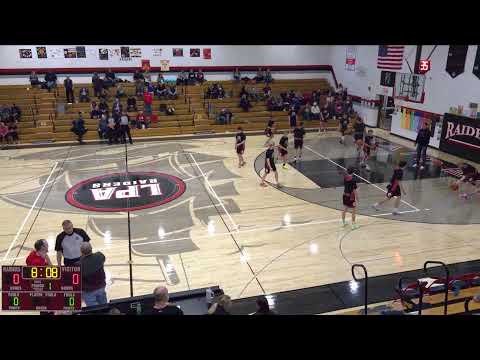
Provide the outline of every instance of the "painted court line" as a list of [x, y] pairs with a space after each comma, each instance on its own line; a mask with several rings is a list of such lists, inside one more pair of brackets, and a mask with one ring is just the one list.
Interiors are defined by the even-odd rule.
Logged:
[[36, 198], [30, 209], [17, 232], [17, 233], [4, 256], [3, 260], [4, 262], [7, 258], [11, 250], [16, 242], [31, 214], [36, 205], [51, 177], [55, 171], [58, 164], [58, 162], [55, 162], [54, 166], [51, 171], [48, 177], [39, 193]]
[[[308, 146], [303, 146], [307, 149], [318, 156], [330, 162], [346, 171], [347, 171], [347, 169], [341, 165], [328, 158], [312, 149]], [[357, 174], [354, 175], [356, 176], [364, 181], [385, 193], [387, 193], [387, 191], [372, 183], [368, 180], [364, 178]], [[402, 199], [401, 202], [402, 202], [410, 207], [416, 211], [420, 211], [418, 208], [413, 205], [410, 204]]]

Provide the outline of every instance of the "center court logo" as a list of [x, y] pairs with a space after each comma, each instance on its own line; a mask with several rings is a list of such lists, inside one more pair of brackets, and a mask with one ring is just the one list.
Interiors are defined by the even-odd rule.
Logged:
[[141, 210], [158, 206], [170, 202], [179, 197], [185, 192], [186, 186], [184, 182], [179, 178], [166, 174], [154, 172], [130, 172], [128, 173], [117, 173], [105, 175], [85, 180], [77, 184], [67, 191], [66, 196], [66, 201], [71, 205], [78, 208], [91, 211], [108, 212], [117, 212]]

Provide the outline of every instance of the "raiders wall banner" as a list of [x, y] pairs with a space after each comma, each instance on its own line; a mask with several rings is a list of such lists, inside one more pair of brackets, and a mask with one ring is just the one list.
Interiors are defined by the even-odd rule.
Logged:
[[480, 163], [480, 123], [478, 120], [463, 116], [445, 113], [443, 120], [442, 132], [439, 149], [446, 152], [457, 156], [461, 158], [467, 159], [475, 162]]

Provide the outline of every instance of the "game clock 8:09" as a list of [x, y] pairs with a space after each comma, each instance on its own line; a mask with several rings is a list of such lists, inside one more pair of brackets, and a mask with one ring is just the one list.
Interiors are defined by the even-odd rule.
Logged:
[[51, 279], [53, 280], [60, 279], [61, 275], [61, 271], [60, 271], [59, 267], [53, 266], [46, 266], [38, 267], [35, 266], [31, 267], [22, 267], [22, 277], [25, 279]]

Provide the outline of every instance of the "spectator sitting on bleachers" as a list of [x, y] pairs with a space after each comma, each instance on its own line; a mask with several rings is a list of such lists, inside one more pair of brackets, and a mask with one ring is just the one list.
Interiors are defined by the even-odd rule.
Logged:
[[99, 110], [100, 111], [102, 115], [103, 114], [108, 112], [108, 105], [105, 99], [101, 97], [100, 102], [98, 106]]
[[173, 105], [167, 105], [166, 111], [166, 115], [174, 115], [175, 113], [175, 107], [174, 109]]
[[57, 84], [57, 76], [54, 72], [50, 71], [45, 74], [45, 85], [49, 92], [52, 90], [50, 89], [56, 88]]
[[249, 111], [249, 108], [252, 107], [252, 106], [246, 95], [247, 94], [245, 94], [241, 97], [239, 106], [245, 111]]
[[112, 114], [115, 119], [117, 119], [120, 115], [123, 110], [123, 106], [120, 102], [120, 100], [117, 96], [117, 99], [116, 97], [112, 106]]
[[157, 85], [159, 85], [165, 83], [165, 80], [162, 74], [160, 73], [159, 72], [157, 79]]
[[311, 108], [311, 115], [312, 119], [317, 120], [321, 119], [320, 118], [320, 111], [321, 113], [320, 107], [319, 107], [317, 102], [314, 102], [312, 107]]
[[190, 69], [189, 73], [188, 74], [188, 84], [193, 85], [195, 85], [196, 81], [196, 75], [193, 69]]
[[79, 92], [79, 101], [82, 102], [89, 102], [90, 100], [89, 95], [89, 91], [86, 87], [82, 87]]
[[168, 90], [165, 84], [163, 83], [158, 86], [155, 92], [159, 99], [163, 98], [164, 100], [167, 96], [169, 91]]
[[264, 80], [266, 84], [267, 82], [267, 84], [272, 82], [273, 80], [272, 75], [269, 68], [267, 68], [264, 75], [265, 79]]
[[100, 97], [100, 95], [103, 89], [103, 81], [97, 73], [93, 73], [95, 74], [92, 77], [92, 81], [94, 89], [94, 96], [96, 97]]
[[91, 108], [90, 114], [90, 118], [93, 119], [99, 118], [101, 116], [101, 112], [99, 108], [99, 107], [95, 101], [94, 100], [91, 104], [90, 108]]
[[322, 117], [324, 121], [328, 121], [326, 120], [330, 119], [331, 115], [330, 110], [329, 112], [328, 104], [324, 104], [324, 105], [321, 110]]
[[200, 83], [201, 85], [205, 81], [205, 77], [201, 69], [199, 69], [199, 70], [196, 74], [196, 81]]
[[254, 79], [257, 83], [264, 81], [265, 77], [264, 73], [261, 68], [259, 68], [256, 75]]
[[118, 84], [116, 88], [116, 97], [118, 98], [127, 96], [126, 95], [125, 91], [122, 85], [120, 84]]
[[143, 74], [140, 70], [136, 70], [134, 73], [133, 78], [134, 81], [140, 80], [144, 81], [145, 79]]
[[102, 114], [98, 121], [97, 130], [98, 135], [100, 140], [102, 140], [107, 139], [108, 125], [107, 115], [106, 114]]
[[108, 69], [108, 70], [105, 74], [104, 86], [107, 88], [115, 85], [117, 81], [115, 74], [111, 69]]
[[218, 99], [222, 99], [225, 98], [225, 91], [222, 85], [220, 83], [217, 88], [218, 96], [217, 94], [218, 98]]
[[11, 109], [5, 104], [1, 106], [0, 111], [0, 116], [2, 121], [7, 122], [11, 120]]
[[119, 143], [119, 121], [117, 121], [112, 117], [110, 116], [107, 121], [107, 132], [108, 144], [111, 145], [114, 143]]
[[188, 81], [186, 73], [182, 70], [180, 74], [177, 76], [176, 83], [178, 85], [186, 85]]
[[154, 297], [154, 303], [153, 307], [142, 312], [142, 315], [184, 315], [184, 314], [180, 307], [172, 303], [169, 303], [169, 296], [167, 288], [163, 286], [159, 286], [155, 288], [153, 293]]
[[106, 101], [109, 97], [110, 93], [109, 92], [106, 88], [102, 88], [100, 92], [99, 98], [104, 100]]
[[267, 99], [271, 97], [272, 93], [271, 87], [268, 85], [266, 85], [263, 89], [264, 97]]
[[238, 68], [235, 68], [234, 72], [233, 73], [233, 77], [236, 82], [240, 82], [241, 78], [241, 74]]
[[176, 88], [173, 84], [169, 86], [168, 90], [168, 94], [167, 94], [169, 99], [172, 100], [178, 99], [177, 98], [177, 92]]
[[227, 295], [222, 295], [216, 302], [212, 304], [208, 311], [208, 315], [230, 315], [230, 310], [232, 305], [231, 298]]
[[38, 75], [34, 72], [36, 71], [32, 71], [30, 75], [30, 83], [32, 87], [36, 86], [40, 84], [40, 82], [38, 78]]
[[[156, 89], [156, 88], [153, 83], [150, 83], [146, 82], [145, 84], [147, 89], [146, 91], [150, 93], [155, 93]], [[163, 85], [158, 85], [161, 86]]]
[[217, 120], [218, 124], [223, 125], [227, 124], [229, 125], [232, 123], [233, 115], [229, 109], [223, 108], [219, 114], [218, 115]]
[[3, 121], [0, 121], [0, 139], [1, 143], [7, 142], [8, 127], [7, 127]]
[[309, 121], [312, 117], [312, 115], [310, 103], [307, 103], [304, 108], [302, 114], [304, 120]]
[[78, 113], [78, 117], [76, 120], [72, 121], [72, 126], [71, 131], [76, 135], [78, 140], [80, 144], [83, 144], [83, 137], [87, 130], [85, 127], [85, 123], [81, 112]]
[[257, 102], [261, 99], [260, 98], [257, 92], [257, 88], [254, 86], [253, 86], [247, 90], [249, 95], [249, 98], [253, 101]]
[[137, 109], [136, 100], [134, 96], [129, 96], [127, 100], [127, 112], [136, 111], [137, 111]]
[[34, 244], [34, 248], [26, 258], [26, 266], [47, 266], [52, 265], [51, 261], [48, 255], [48, 242], [44, 239], [39, 239]]
[[148, 128], [148, 124], [145, 116], [142, 110], [137, 114], [136, 119], [136, 125], [137, 129], [144, 129]]
[[143, 96], [144, 106], [144, 110], [146, 115], [151, 115], [152, 111], [153, 95], [152, 93], [148, 92], [144, 92]]
[[21, 117], [21, 110], [14, 102], [11, 109], [11, 117], [16, 121], [20, 121]]
[[249, 94], [247, 90], [246, 89], [245, 84], [244, 87], [243, 85], [239, 94], [240, 98], [241, 97], [244, 95], [248, 96]]
[[343, 109], [343, 104], [341, 100], [339, 98], [335, 103], [335, 116], [337, 117], [339, 117], [344, 114]]
[[16, 122], [14, 121], [10, 121], [8, 124], [8, 132], [6, 136], [8, 143], [13, 143], [18, 144], [19, 139], [18, 134], [18, 127]]
[[143, 80], [141, 79], [136, 79], [135, 82], [135, 93], [137, 97], [139, 97], [143, 96], [145, 85]]
[[210, 84], [207, 89], [205, 93], [205, 98], [210, 99], [212, 99], [213, 90], [213, 86], [214, 85]]

